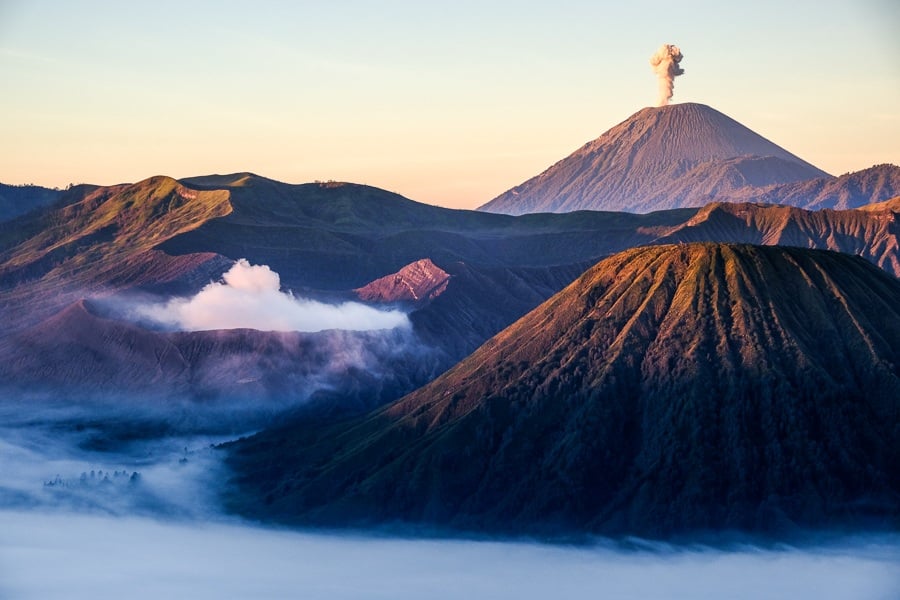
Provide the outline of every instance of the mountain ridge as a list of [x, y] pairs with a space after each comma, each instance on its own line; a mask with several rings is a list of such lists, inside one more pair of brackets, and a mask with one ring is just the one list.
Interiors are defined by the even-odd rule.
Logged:
[[849, 209], [860, 208], [886, 201], [900, 195], [900, 167], [888, 163], [884, 163], [858, 171], [846, 173], [836, 177], [830, 177], [768, 186], [758, 189], [737, 190], [729, 197], [721, 199], [731, 202], [752, 202], [777, 204], [795, 206], [811, 210], [828, 209]]
[[[492, 268], [562, 268], [595, 260], [630, 247], [660, 242], [709, 241], [780, 243], [826, 248], [859, 254], [900, 275], [894, 210], [889, 203], [862, 211], [778, 212], [777, 208], [743, 205], [751, 217], [731, 218], [727, 227], [701, 222], [702, 208], [688, 208], [642, 214], [589, 211], [570, 213], [511, 216], [440, 208], [422, 204], [376, 188], [343, 183], [284, 184], [247, 173], [187, 178], [184, 184], [162, 176], [109, 187], [80, 186], [67, 192], [67, 201], [0, 225], [0, 305], [9, 317], [0, 329], [37, 322], [80, 298], [135, 289], [180, 294], [194, 293], [240, 258], [267, 265], [280, 274], [282, 283], [296, 292], [331, 297], [365, 285], [425, 257], [444, 268], [457, 262]], [[774, 213], [783, 221], [775, 232]]]

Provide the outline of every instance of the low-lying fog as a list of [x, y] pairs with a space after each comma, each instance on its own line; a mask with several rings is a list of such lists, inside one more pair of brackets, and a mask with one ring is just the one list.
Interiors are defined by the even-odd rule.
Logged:
[[306, 599], [379, 598], [531, 598], [740, 599], [896, 599], [898, 594], [897, 547], [822, 550], [813, 552], [744, 550], [739, 552], [673, 551], [622, 553], [606, 550], [505, 543], [407, 540], [315, 535], [220, 523], [176, 523], [143, 518], [31, 513], [0, 511], [0, 594], [5, 598], [84, 598], [88, 599], [153, 598], [302, 598]]
[[523, 543], [447, 540], [417, 540], [361, 535], [332, 535], [265, 528], [224, 515], [218, 510], [216, 488], [225, 479], [214, 445], [224, 438], [192, 436], [110, 444], [98, 443], [96, 432], [77, 424], [71, 413], [36, 415], [21, 410], [0, 412], [0, 599], [107, 598], [571, 598], [742, 598], [893, 599], [900, 596], [900, 538], [856, 539], [809, 548], [741, 548], [727, 551], [646, 544], [624, 550], [609, 544], [570, 547]]

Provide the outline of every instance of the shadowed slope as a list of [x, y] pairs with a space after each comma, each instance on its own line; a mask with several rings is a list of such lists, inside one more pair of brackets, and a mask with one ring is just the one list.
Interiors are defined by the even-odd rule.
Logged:
[[42, 207], [50, 205], [58, 201], [64, 193], [57, 189], [51, 189], [33, 185], [9, 185], [0, 183], [0, 222], [7, 221]]
[[835, 253], [787, 248], [695, 244], [632, 249], [600, 262], [571, 285], [511, 326], [437, 380], [369, 417], [329, 428], [295, 426], [267, 432], [231, 447], [230, 455], [244, 493], [233, 499], [235, 509], [255, 516], [328, 525], [404, 521], [476, 530], [557, 534], [574, 531], [665, 536], [680, 532], [725, 528], [786, 533], [791, 526], [826, 527], [859, 521], [878, 527], [896, 527], [900, 504], [900, 282], [862, 260]]

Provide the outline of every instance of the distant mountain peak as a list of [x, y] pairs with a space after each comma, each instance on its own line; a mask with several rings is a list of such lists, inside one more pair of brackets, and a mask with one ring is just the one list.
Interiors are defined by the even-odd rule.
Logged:
[[707, 105], [696, 103], [680, 103], [665, 106], [644, 108], [584, 147], [593, 150], [627, 133], [637, 147], [636, 159], [705, 161], [716, 159], [727, 159], [745, 156], [773, 156], [800, 164], [809, 165], [805, 161], [778, 146], [721, 112]]
[[704, 205], [714, 195], [724, 195], [747, 185], [763, 186], [830, 176], [722, 113], [704, 104], [682, 103], [665, 106], [644, 108], [535, 177], [497, 197], [480, 208], [484, 211], [517, 214], [536, 212], [566, 212], [585, 209], [648, 212], [664, 209]]

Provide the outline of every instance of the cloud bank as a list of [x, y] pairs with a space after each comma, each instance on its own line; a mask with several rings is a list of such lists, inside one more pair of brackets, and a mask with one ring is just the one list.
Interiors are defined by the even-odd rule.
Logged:
[[405, 313], [396, 310], [384, 311], [356, 302], [348, 302], [334, 305], [297, 297], [289, 292], [281, 292], [280, 276], [265, 265], [252, 265], [245, 259], [240, 259], [223, 276], [222, 281], [210, 283], [194, 296], [189, 298], [175, 298], [163, 304], [148, 304], [137, 307], [136, 312], [139, 316], [178, 330], [190, 331], [246, 328], [267, 331], [293, 331], [314, 332], [332, 329], [362, 331], [391, 329], [409, 326], [409, 321]]
[[79, 428], [63, 427], [41, 414], [37, 425], [20, 414], [16, 428], [8, 425], [17, 419], [0, 419], [0, 457], [4, 460], [0, 475], [0, 598], [77, 600], [182, 598], [227, 600], [232, 598], [393, 599], [515, 598], [525, 600], [546, 598], [714, 599], [749, 600], [759, 598], [837, 600], [885, 600], [898, 598], [900, 543], [896, 535], [804, 549], [744, 547], [729, 551], [645, 543], [639, 550], [620, 550], [614, 545], [574, 547], [488, 541], [391, 538], [383, 535], [327, 535], [258, 527], [219, 513], [216, 493], [229, 477], [220, 467], [221, 453], [208, 447], [216, 439], [174, 437], [140, 441], [114, 452], [85, 450]]
[[28, 599], [132, 599], [183, 598], [224, 600], [232, 598], [393, 599], [517, 598], [522, 600], [555, 598], [584, 599], [609, 598], [635, 599], [730, 600], [815, 598], [819, 600], [886, 600], [897, 597], [896, 549], [824, 552], [780, 551], [621, 553], [605, 550], [484, 542], [408, 540], [315, 535], [217, 523], [191, 524], [130, 518], [28, 513], [0, 510], [0, 567], [3, 571], [0, 588], [1, 597]]

